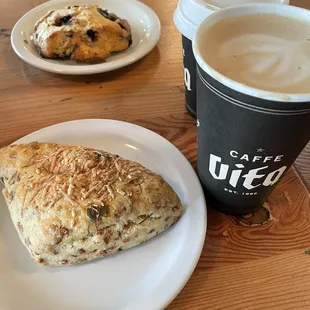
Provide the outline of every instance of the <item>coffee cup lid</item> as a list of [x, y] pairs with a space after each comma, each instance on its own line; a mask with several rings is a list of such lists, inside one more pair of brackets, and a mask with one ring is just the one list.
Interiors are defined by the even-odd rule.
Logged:
[[174, 14], [174, 22], [178, 30], [186, 37], [192, 41], [194, 34], [200, 23], [201, 23], [211, 14], [220, 9], [238, 4], [251, 3], [272, 3], [289, 4], [290, 0], [180, 0]]

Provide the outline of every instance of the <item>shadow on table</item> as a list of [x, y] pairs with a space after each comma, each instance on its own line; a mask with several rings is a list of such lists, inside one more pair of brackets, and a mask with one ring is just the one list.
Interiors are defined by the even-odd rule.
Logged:
[[29, 82], [42, 86], [50, 86], [52, 81], [54, 86], [62, 82], [63, 86], [67, 86], [78, 83], [83, 84], [90, 84], [94, 85], [103, 83], [122, 79], [125, 76], [131, 75], [134, 72], [135, 75], [139, 74], [143, 75], [143, 82], [145, 83], [152, 78], [152, 77], [157, 70], [158, 64], [159, 66], [160, 55], [158, 47], [155, 47], [150, 53], [143, 58], [132, 64], [125, 67], [108, 72], [101, 73], [88, 75], [65, 75], [47, 72], [41, 70], [33, 67], [25, 63], [23, 65], [21, 68], [22, 74]]

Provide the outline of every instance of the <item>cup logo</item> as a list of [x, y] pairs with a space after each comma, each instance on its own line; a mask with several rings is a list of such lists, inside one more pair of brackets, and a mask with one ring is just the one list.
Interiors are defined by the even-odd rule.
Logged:
[[[191, 77], [190, 72], [184, 65], [184, 83], [187, 90], [187, 91], [191, 91], [192, 90], [191, 87]], [[184, 49], [182, 50], [183, 58], [185, 57], [185, 51]]]
[[[230, 165], [222, 162], [222, 157], [210, 153], [209, 164], [209, 171], [213, 178], [217, 180], [228, 181], [227, 187], [224, 188], [224, 190], [234, 194], [251, 195], [256, 195], [257, 192], [248, 193], [243, 191], [241, 192], [235, 190], [236, 188], [251, 191], [263, 186], [265, 187], [272, 186], [278, 182], [288, 167], [284, 166], [270, 172], [270, 163], [282, 162], [283, 155], [273, 156], [261, 156], [245, 154], [240, 155], [236, 150], [230, 151], [230, 156], [239, 160], [241, 162]], [[246, 164], [250, 162], [254, 163], [259, 161], [262, 165], [261, 166], [253, 169], [247, 169]], [[257, 149], [258, 152], [263, 152], [265, 149]]]
[[190, 73], [188, 69], [184, 67], [184, 83], [185, 85], [187, 90], [189, 91], [193, 90], [191, 88], [191, 78]]

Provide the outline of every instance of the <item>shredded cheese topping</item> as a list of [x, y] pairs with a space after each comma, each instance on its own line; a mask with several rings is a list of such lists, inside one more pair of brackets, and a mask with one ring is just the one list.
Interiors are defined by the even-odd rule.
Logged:
[[73, 206], [78, 206], [78, 203], [87, 199], [91, 199], [96, 203], [102, 204], [108, 200], [114, 199], [116, 194], [132, 196], [132, 191], [125, 192], [123, 188], [125, 184], [131, 183], [141, 193], [140, 186], [143, 182], [142, 172], [149, 174], [148, 170], [137, 163], [125, 160], [117, 156], [101, 151], [79, 147], [65, 147], [59, 146], [55, 151], [48, 155], [35, 161], [35, 171], [40, 177], [29, 185], [33, 190], [28, 199], [28, 203], [35, 203], [37, 197], [41, 192], [46, 203], [43, 207], [53, 207], [59, 200], [64, 199]]

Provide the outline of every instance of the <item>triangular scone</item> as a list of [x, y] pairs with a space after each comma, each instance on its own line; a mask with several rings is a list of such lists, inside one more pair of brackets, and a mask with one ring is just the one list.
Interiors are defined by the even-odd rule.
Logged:
[[144, 242], [162, 232], [176, 222], [182, 211], [182, 205], [177, 195], [173, 190], [162, 178], [137, 163], [103, 151], [83, 147], [34, 142], [34, 143], [9, 146], [0, 150], [0, 177], [6, 187], [3, 191], [14, 224], [22, 241], [36, 261], [43, 265], [54, 266], [75, 264], [84, 262], [135, 246]]

